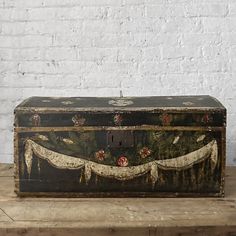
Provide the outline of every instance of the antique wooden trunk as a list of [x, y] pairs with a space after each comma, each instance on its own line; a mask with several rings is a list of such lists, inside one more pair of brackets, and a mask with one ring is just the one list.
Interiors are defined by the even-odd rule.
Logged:
[[46, 97], [33, 97], [26, 100], [15, 108], [15, 189], [17, 194], [21, 196], [103, 196], [107, 197], [138, 196], [224, 196], [225, 144], [226, 110], [219, 101], [209, 96], [182, 96], [178, 97], [138, 97], [104, 98], [84, 97], [68, 98]]

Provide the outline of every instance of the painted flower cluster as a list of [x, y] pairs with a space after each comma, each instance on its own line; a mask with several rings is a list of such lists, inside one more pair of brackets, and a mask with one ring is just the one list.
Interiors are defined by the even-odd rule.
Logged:
[[80, 126], [84, 125], [84, 124], [86, 120], [85, 118], [79, 115], [76, 115], [72, 117], [72, 121], [74, 124], [74, 126]]
[[114, 124], [117, 125], [121, 126], [120, 125], [122, 124], [123, 120], [123, 118], [121, 114], [115, 114], [113, 120], [114, 120]]
[[139, 156], [140, 154], [141, 158], [145, 159], [143, 158], [146, 158], [151, 155], [152, 151], [147, 147], [143, 147], [139, 152]]
[[[96, 152], [95, 153], [95, 158], [98, 162], [102, 162], [106, 160], [105, 159], [109, 157], [108, 153], [105, 152], [105, 150], [101, 149]], [[118, 158], [116, 162], [116, 165], [120, 167], [125, 167], [129, 165], [129, 161], [127, 157], [128, 156], [122, 155], [119, 157]], [[138, 153], [142, 159], [144, 159], [148, 157], [152, 154], [152, 150], [147, 147], [144, 147], [140, 149]]]
[[121, 167], [125, 167], [128, 166], [129, 163], [127, 157], [126, 156], [122, 156], [118, 158], [117, 165]]
[[104, 160], [106, 157], [105, 151], [102, 149], [96, 152], [95, 153], [95, 158], [99, 161], [104, 161]]

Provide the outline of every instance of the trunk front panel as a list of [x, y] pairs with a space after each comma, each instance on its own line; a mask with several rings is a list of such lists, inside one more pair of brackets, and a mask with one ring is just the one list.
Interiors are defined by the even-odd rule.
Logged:
[[98, 193], [113, 193], [122, 194], [122, 192], [137, 193], [145, 192], [150, 193], [217, 193], [221, 191], [222, 179], [222, 168], [224, 156], [224, 149], [222, 139], [222, 131], [191, 130], [134, 130], [127, 128], [124, 130], [93, 130], [85, 131], [81, 130], [73, 131], [49, 131], [35, 131], [19, 132], [17, 138], [18, 151], [19, 181], [19, 188], [20, 192], [63, 192]]

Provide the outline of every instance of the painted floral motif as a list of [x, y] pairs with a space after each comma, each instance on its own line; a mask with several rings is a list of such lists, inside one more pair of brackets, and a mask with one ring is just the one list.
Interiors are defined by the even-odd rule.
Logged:
[[73, 144], [74, 143], [71, 139], [63, 138], [62, 141], [67, 144]]
[[86, 120], [86, 119], [80, 116], [80, 115], [76, 115], [72, 117], [72, 121], [74, 124], [74, 126], [80, 126], [84, 125], [84, 124]]
[[173, 119], [172, 115], [170, 115], [165, 113], [160, 116], [160, 117], [162, 121], [162, 124], [165, 126], [170, 125], [170, 124]]
[[198, 98], [197, 100], [201, 101], [205, 99], [202, 97]]
[[202, 122], [206, 124], [207, 124], [213, 121], [213, 119], [211, 115], [207, 114], [206, 114], [202, 117], [201, 122]]
[[71, 105], [75, 103], [71, 101], [70, 101], [62, 101], [61, 103], [65, 105]]
[[183, 102], [182, 104], [186, 106], [193, 106], [194, 104], [195, 103], [191, 102], [187, 101], [189, 102]]
[[176, 144], [177, 144], [180, 138], [180, 136], [176, 136], [173, 141], [174, 146]]
[[104, 160], [106, 156], [105, 155], [105, 151], [101, 149], [102, 150], [97, 151], [95, 154], [95, 158], [99, 161], [103, 161]]
[[127, 157], [123, 156], [119, 157], [119, 158], [117, 162], [117, 165], [121, 167], [125, 167], [128, 166], [128, 161]]
[[47, 136], [39, 134], [37, 134], [36, 137], [41, 140], [44, 141], [48, 141], [49, 140]]
[[129, 100], [127, 100], [123, 98], [124, 99], [111, 100], [108, 102], [110, 105], [117, 106], [126, 106], [134, 104], [133, 103], [133, 101]]
[[140, 158], [145, 158], [151, 155], [152, 151], [147, 147], [144, 147], [139, 151], [139, 155], [142, 157]]
[[113, 118], [115, 125], [121, 125], [123, 120], [123, 118], [121, 114], [117, 114], [113, 116], [115, 117]]
[[207, 135], [202, 135], [197, 138], [197, 142], [200, 142], [204, 140], [206, 136]]
[[40, 114], [33, 114], [30, 119], [31, 122], [33, 126], [40, 126], [41, 120], [40, 116], [38, 115]]

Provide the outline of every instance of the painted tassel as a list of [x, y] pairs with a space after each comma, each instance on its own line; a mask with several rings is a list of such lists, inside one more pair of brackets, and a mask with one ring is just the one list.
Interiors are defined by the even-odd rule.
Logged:
[[41, 173], [40, 159], [38, 157], [37, 161], [38, 159], [37, 164], [38, 172], [39, 178]]
[[84, 172], [86, 184], [88, 184], [89, 181], [91, 177], [91, 167], [89, 163], [88, 162], [85, 166], [85, 174]]
[[176, 187], [178, 184], [178, 174], [177, 176], [178, 171], [174, 171], [173, 174], [173, 183]]
[[84, 172], [85, 171], [81, 170], [79, 181], [81, 183], [82, 183], [84, 174]]
[[27, 140], [25, 146], [25, 154], [24, 154], [26, 166], [27, 166], [27, 171], [30, 179], [31, 174], [32, 164], [33, 152], [31, 144], [31, 140]]
[[152, 187], [154, 189], [156, 181], [157, 181], [158, 177], [158, 170], [157, 165], [153, 165], [151, 168], [150, 175], [151, 173]]
[[190, 170], [191, 180], [191, 184], [192, 186], [195, 185], [196, 181], [196, 178], [194, 169], [193, 168]]
[[211, 162], [211, 171], [213, 172], [216, 167], [217, 163], [218, 155], [218, 150], [217, 143], [215, 140], [214, 143], [212, 146], [212, 150], [210, 158]]

